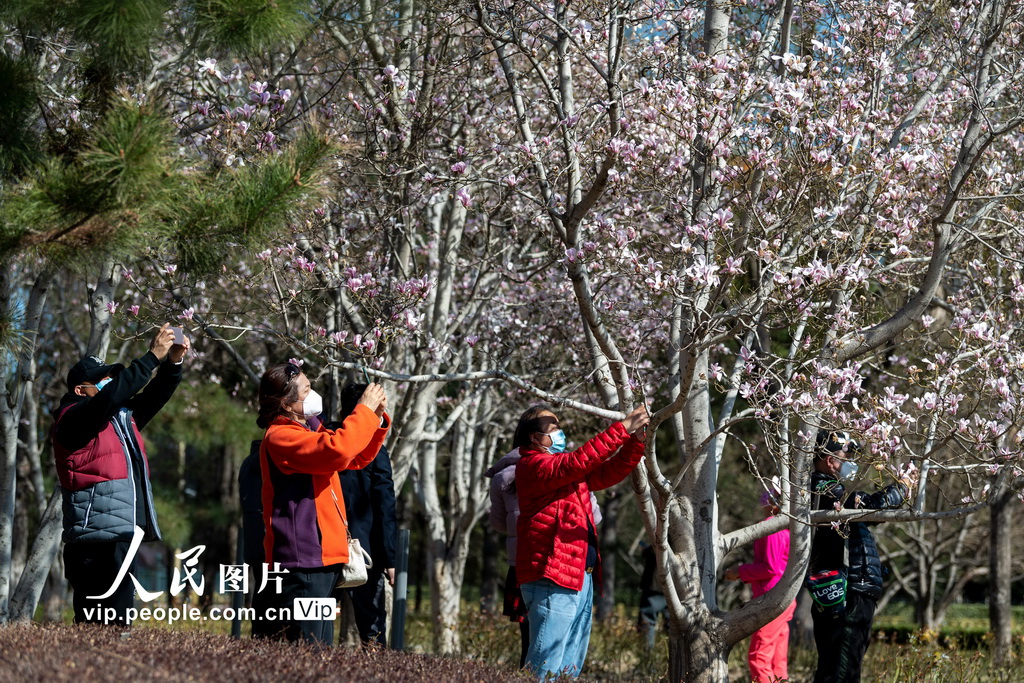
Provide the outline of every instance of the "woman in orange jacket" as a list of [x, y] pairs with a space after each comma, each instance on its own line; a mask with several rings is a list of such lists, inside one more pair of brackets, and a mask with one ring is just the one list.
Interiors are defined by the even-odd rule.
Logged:
[[[318, 417], [322, 410], [322, 399], [298, 366], [290, 363], [272, 366], [264, 374], [260, 383], [258, 425], [266, 430], [260, 449], [263, 512], [266, 532], [264, 538], [265, 568], [283, 572], [273, 600], [279, 620], [271, 629], [279, 637], [329, 645], [333, 642], [333, 614], [323, 620], [303, 618], [295, 598], [329, 598], [338, 579], [341, 565], [349, 562], [347, 520], [338, 471], [363, 468], [376, 458], [389, 426], [386, 394], [379, 384], [369, 384], [355, 409], [336, 431], [324, 428]], [[282, 619], [281, 607], [290, 610], [290, 619]], [[263, 590], [271, 590], [272, 582], [261, 581]]]

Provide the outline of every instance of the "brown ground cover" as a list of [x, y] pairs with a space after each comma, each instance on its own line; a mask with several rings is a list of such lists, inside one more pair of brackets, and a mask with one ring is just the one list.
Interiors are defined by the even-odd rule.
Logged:
[[154, 628], [133, 628], [129, 633], [115, 627], [90, 625], [28, 624], [0, 628], [0, 681], [107, 681], [121, 683], [132, 681], [215, 681], [221, 683], [241, 681], [431, 681], [457, 682], [530, 680], [477, 662], [392, 651], [336, 648], [321, 650], [284, 643], [245, 639], [240, 640], [200, 631], [177, 631]]

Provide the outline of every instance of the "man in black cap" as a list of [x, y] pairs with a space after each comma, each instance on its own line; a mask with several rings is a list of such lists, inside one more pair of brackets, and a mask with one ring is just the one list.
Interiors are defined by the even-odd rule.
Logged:
[[[827, 611], [814, 605], [812, 616], [818, 659], [814, 683], [843, 683], [860, 681], [862, 660], [870, 641], [870, 631], [877, 601], [882, 594], [883, 570], [869, 522], [846, 522], [818, 527], [811, 544], [810, 575], [833, 570], [845, 570], [847, 583], [845, 603]], [[855, 481], [859, 467], [855, 461], [861, 453], [860, 445], [846, 433], [821, 431], [817, 438], [810, 486], [819, 510], [833, 510], [840, 501], [845, 508], [866, 509], [900, 508], [908, 499], [917, 482], [912, 473], [874, 493], [846, 490], [843, 483]]]
[[65, 575], [72, 587], [76, 623], [110, 621], [106, 608], [114, 608], [115, 622], [128, 626], [127, 610], [133, 605], [133, 583], [124, 576], [114, 592], [104, 599], [87, 599], [108, 593], [127, 555], [136, 527], [144, 532], [143, 540], [160, 540], [149, 475], [149, 468], [140, 432], [171, 397], [181, 379], [182, 362], [191, 345], [189, 339], [166, 323], [154, 336], [148, 352], [128, 365], [107, 365], [96, 356], [85, 357], [69, 370], [66, 392], [55, 414], [51, 436], [57, 473], [63, 493]]

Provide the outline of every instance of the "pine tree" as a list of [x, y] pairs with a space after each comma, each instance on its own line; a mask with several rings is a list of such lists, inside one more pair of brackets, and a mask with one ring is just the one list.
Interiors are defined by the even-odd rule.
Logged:
[[11, 554], [15, 506], [26, 502], [16, 498], [17, 429], [25, 402], [35, 400], [36, 341], [49, 284], [55, 272], [68, 271], [97, 284], [91, 289], [91, 330], [86, 354], [104, 354], [109, 340], [109, 312], [105, 307], [120, 277], [116, 263], [128, 263], [153, 249], [175, 252], [183, 268], [212, 273], [233, 250], [251, 248], [285, 225], [294, 211], [316, 197], [332, 145], [313, 129], [243, 168], [227, 168], [181, 150], [173, 106], [174, 81], [181, 66], [211, 53], [256, 53], [298, 40], [309, 30], [314, 16], [309, 3], [298, 0], [270, 3], [259, 0], [196, 0], [192, 2], [160, 2], [152, 0], [76, 0], [54, 3], [37, 0], [17, 0], [0, 4], [0, 21], [7, 39], [0, 52], [0, 269], [0, 411], [0, 623], [31, 617], [58, 546], [60, 506], [51, 504], [39, 521], [39, 531], [29, 558], [13, 558], [27, 567], [15, 587]]

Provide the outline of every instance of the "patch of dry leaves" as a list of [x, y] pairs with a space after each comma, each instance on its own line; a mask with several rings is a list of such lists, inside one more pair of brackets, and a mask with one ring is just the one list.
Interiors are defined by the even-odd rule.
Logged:
[[444, 681], [461, 682], [531, 680], [478, 662], [378, 649], [370, 650], [337, 648], [316, 649], [303, 645], [245, 639], [239, 640], [200, 631], [177, 631], [141, 627], [128, 631], [114, 626], [46, 624], [32, 623], [0, 627], [0, 681], [105, 681], [120, 683], [137, 680], [158, 681], [321, 681], [326, 680], [363, 681]]

